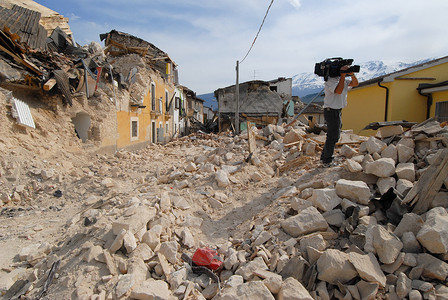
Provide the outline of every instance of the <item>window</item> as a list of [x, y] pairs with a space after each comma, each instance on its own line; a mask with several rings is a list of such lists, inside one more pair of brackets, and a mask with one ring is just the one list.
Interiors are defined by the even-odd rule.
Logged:
[[131, 128], [132, 133], [132, 137], [137, 137], [138, 133], [138, 122], [136, 121], [131, 121], [132, 123], [132, 130]]
[[163, 100], [161, 96], [159, 99], [159, 111], [161, 115], [163, 112]]
[[152, 135], [151, 133], [152, 140], [151, 138], [152, 143], [155, 143], [156, 141], [156, 123], [154, 122], [152, 122], [152, 127], [151, 125]]
[[169, 95], [168, 91], [165, 90], [165, 108], [167, 113], [169, 109]]
[[159, 127], [157, 129], [157, 143], [164, 143], [164, 136], [165, 136], [162, 122], [159, 122]]
[[443, 101], [445, 102], [437, 102], [436, 105], [435, 116], [439, 122], [441, 122], [448, 121], [448, 101]]
[[155, 84], [153, 83], [151, 83], [151, 110], [154, 111], [156, 110], [156, 97]]
[[178, 109], [180, 108], [180, 99], [181, 98], [177, 97], [175, 99], [175, 108]]
[[131, 117], [130, 132], [130, 137], [131, 141], [135, 141], [138, 140], [139, 135], [138, 124], [138, 117]]

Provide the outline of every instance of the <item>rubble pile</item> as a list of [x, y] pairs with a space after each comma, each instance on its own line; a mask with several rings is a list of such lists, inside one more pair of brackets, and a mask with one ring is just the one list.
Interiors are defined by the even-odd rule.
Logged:
[[[112, 155], [94, 154], [104, 136], [114, 135], [116, 112], [128, 106], [140, 107], [155, 75], [165, 75], [167, 54], [156, 52], [151, 59], [146, 52], [156, 49], [153, 45], [127, 43], [129, 36], [115, 31], [105, 35], [107, 57], [97, 42], [83, 48], [75, 45], [64, 27], [44, 26], [38, 22], [44, 15], [18, 6], [1, 9], [1, 85], [26, 98], [37, 126], [31, 129], [19, 126], [13, 120], [12, 105], [0, 90], [0, 247], [0, 295], [6, 299], [345, 299], [447, 299], [448, 253], [448, 133], [446, 125], [430, 119], [407, 130], [399, 125], [380, 126], [377, 135], [367, 138], [344, 132], [338, 145], [337, 166], [326, 169], [319, 166], [319, 156], [326, 135], [309, 134], [316, 131], [298, 122], [292, 126], [267, 126], [261, 130], [252, 129], [236, 136], [226, 132], [219, 135], [198, 133], [175, 140], [163, 146], [154, 144], [135, 152], [121, 150]], [[191, 258], [198, 248], [216, 248], [223, 266], [215, 271], [193, 265]], [[81, 110], [92, 117], [92, 127], [82, 144], [73, 123]], [[110, 40], [117, 33], [123, 40]]]
[[148, 93], [152, 75], [161, 73], [154, 68], [153, 58], [143, 53], [133, 51], [116, 54], [110, 54], [110, 47], [102, 48], [99, 43], [93, 42], [82, 47], [75, 43], [68, 25], [68, 19], [32, 1], [21, 3], [24, 7], [3, 0], [0, 6], [0, 87], [14, 93], [14, 98], [26, 99], [26, 106], [45, 109], [73, 119], [83, 115], [88, 115], [92, 122], [83, 138], [83, 142], [99, 144], [114, 134], [113, 129], [117, 126], [114, 122], [117, 111], [128, 110], [129, 106], [138, 107], [143, 106], [143, 99]]
[[[47, 172], [35, 172], [48, 188], [41, 196], [48, 196], [50, 186], [63, 186], [66, 207], [70, 200], [78, 204], [67, 216], [63, 230], [56, 240], [33, 243], [19, 251], [3, 280], [9, 280], [3, 297], [32, 299], [41, 296], [45, 298], [110, 299], [375, 299], [441, 299], [448, 297], [447, 278], [448, 199], [446, 170], [448, 131], [433, 119], [405, 131], [400, 126], [382, 127], [377, 137], [363, 138], [345, 132], [342, 138], [349, 141], [338, 149], [338, 167], [324, 169], [317, 165], [322, 136], [306, 134], [306, 126], [298, 124], [291, 128], [270, 125], [262, 130], [245, 132], [238, 136], [197, 134], [182, 138], [163, 146], [154, 145], [136, 152], [119, 151], [113, 156], [99, 154], [79, 168], [68, 168], [67, 173], [44, 177]], [[199, 247], [216, 248], [223, 262], [222, 268], [214, 273], [200, 273], [181, 257], [186, 254], [190, 258]], [[257, 148], [249, 153], [250, 134], [255, 136]], [[420, 190], [420, 181], [432, 181], [431, 192], [427, 187]], [[427, 200], [429, 194], [430, 204], [422, 205]]]

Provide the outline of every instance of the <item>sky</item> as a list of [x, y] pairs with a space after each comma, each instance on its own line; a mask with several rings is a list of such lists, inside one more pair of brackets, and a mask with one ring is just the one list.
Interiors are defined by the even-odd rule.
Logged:
[[272, 80], [281, 77], [292, 77], [297, 74], [314, 71], [314, 64], [330, 57], [353, 58], [355, 64], [376, 60], [387, 62], [412, 62], [428, 58], [440, 58], [448, 55], [447, 19], [448, 1], [442, 0], [274, 0], [259, 35], [248, 56], [242, 61], [252, 44], [272, 0], [129, 0], [125, 1], [111, 0], [34, 0], [68, 18], [76, 42], [82, 46], [94, 41], [104, 46], [98, 35], [115, 29], [138, 37], [151, 43], [168, 54], [178, 66], [179, 82], [200, 95], [236, 84], [236, 65], [239, 60], [239, 82], [254, 80]]

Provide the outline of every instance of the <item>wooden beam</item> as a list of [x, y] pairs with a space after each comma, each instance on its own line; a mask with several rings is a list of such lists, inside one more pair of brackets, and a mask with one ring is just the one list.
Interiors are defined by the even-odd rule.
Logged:
[[111, 39], [110, 38], [108, 45], [110, 44], [111, 45], [117, 48], [124, 50], [126, 50], [126, 46], [122, 44]]
[[18, 56], [14, 53], [10, 51], [6, 48], [1, 45], [0, 46], [0, 50], [4, 51], [6, 53], [12, 57], [17, 63], [22, 64], [23, 64], [23, 59]]
[[287, 162], [279, 168], [279, 172], [282, 173], [292, 168], [297, 167], [305, 163], [310, 160], [310, 157], [304, 156], [299, 156], [299, 157]]
[[287, 144], [284, 145], [284, 147], [291, 147], [295, 145], [299, 144], [303, 142], [303, 140], [301, 140]]
[[46, 91], [50, 91], [56, 84], [56, 79], [52, 78], [50, 79], [44, 84], [43, 89]]
[[26, 59], [24, 59], [14, 53], [13, 53], [1, 45], [0, 46], [0, 50], [4, 51], [5, 52], [9, 55], [18, 63], [25, 66], [36, 74], [40, 76], [42, 75], [42, 72], [32, 63]]
[[444, 149], [439, 155], [438, 159], [430, 166], [426, 170], [417, 182], [408, 193], [401, 203], [414, 206], [413, 212], [419, 214], [426, 212], [430, 208], [432, 201], [444, 183], [448, 175], [448, 149]]
[[170, 58], [167, 56], [162, 56], [164, 57], [160, 57], [152, 58], [151, 61], [163, 60], [168, 59]]
[[268, 141], [268, 138], [264, 136], [259, 135], [255, 135], [255, 137], [257, 140], [261, 140]]
[[248, 140], [249, 153], [254, 153], [256, 149], [255, 133], [252, 130], [252, 128], [249, 121], [246, 122], [247, 126]]
[[43, 74], [41, 70], [39, 70], [39, 68], [30, 61], [25, 58], [23, 60], [23, 65], [24, 65], [39, 76], [42, 76]]
[[29, 91], [33, 91], [36, 92], [41, 91], [41, 88], [39, 87], [31, 86], [22, 84], [6, 82], [1, 82], [0, 84], [0, 88], [1, 87], [8, 89], [12, 89], [16, 88], [21, 89], [25, 89]]
[[441, 164], [437, 168], [435, 173], [430, 177], [431, 179], [429, 184], [425, 190], [421, 194], [413, 210], [414, 213], [421, 214], [427, 211], [431, 206], [432, 202], [436, 195], [440, 190], [446, 179], [448, 175], [448, 151], [445, 151], [445, 157]]
[[146, 47], [130, 47], [126, 48], [131, 52], [134, 52], [141, 55], [142, 56], [146, 56], [147, 52], [148, 54], [149, 49]]
[[[115, 41], [111, 39], [109, 39], [107, 45], [107, 46], [111, 46], [110, 45], [120, 49], [124, 51], [124, 53], [136, 53], [142, 55], [140, 56], [145, 56], [149, 50], [148, 47], [129, 47], [125, 45]], [[112, 53], [118, 53], [115, 51], [109, 51]]]

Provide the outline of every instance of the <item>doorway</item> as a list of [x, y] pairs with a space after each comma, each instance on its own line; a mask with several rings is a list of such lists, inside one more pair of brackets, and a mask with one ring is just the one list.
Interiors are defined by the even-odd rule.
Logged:
[[89, 137], [88, 133], [91, 125], [91, 119], [89, 115], [84, 112], [80, 112], [76, 114], [76, 115], [72, 120], [73, 123], [75, 127], [75, 131], [79, 139], [80, 138], [83, 142], [87, 142], [86, 141]]

